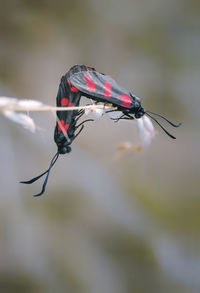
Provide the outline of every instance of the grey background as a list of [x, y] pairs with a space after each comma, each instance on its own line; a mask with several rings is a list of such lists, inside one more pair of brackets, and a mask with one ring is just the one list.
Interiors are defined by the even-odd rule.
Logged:
[[200, 110], [199, 88], [200, 72], [200, 40], [199, 1], [191, 0], [166, 1], [162, 0], [85, 1], [43, 0], [38, 1], [0, 0], [0, 94], [38, 100], [54, 106], [60, 77], [74, 64], [86, 64], [112, 76], [124, 87], [136, 93], [142, 100], [144, 107], [164, 114], [175, 122], [183, 121], [183, 126], [177, 130], [168, 128], [177, 136], [177, 141], [172, 141], [157, 128], [158, 134], [150, 148], [141, 153], [123, 156], [121, 160], [113, 160], [118, 144], [126, 140], [136, 144], [138, 140], [135, 122], [115, 124], [106, 117], [87, 126], [72, 146], [72, 154], [60, 157], [51, 174], [46, 193], [43, 197], [35, 199], [32, 195], [40, 190], [42, 181], [29, 186], [22, 186], [17, 182], [34, 177], [47, 168], [56, 148], [53, 138], [55, 119], [53, 113], [35, 113], [30, 115], [41, 129], [36, 134], [32, 134], [0, 116], [0, 159], [1, 165], [0, 188], [0, 292], [73, 292], [77, 293], [171, 292], [200, 292], [200, 226], [199, 199], [200, 158], [199, 154], [200, 140], [199, 134]]

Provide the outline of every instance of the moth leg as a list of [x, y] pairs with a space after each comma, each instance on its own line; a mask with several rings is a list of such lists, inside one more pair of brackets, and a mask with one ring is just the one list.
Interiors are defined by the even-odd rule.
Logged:
[[118, 122], [120, 120], [134, 120], [134, 118], [132, 117], [128, 118], [130, 117], [122, 117], [120, 118], [119, 116], [118, 121], [115, 122]]
[[80, 130], [78, 132], [74, 137], [73, 140], [81, 133], [84, 127], [84, 125], [82, 125]]
[[[126, 119], [134, 120], [134, 117], [129, 114], [124, 114], [128, 117], [130, 117]], [[124, 117], [123, 119], [125, 119]]]
[[78, 120], [85, 114], [85, 110], [80, 110], [78, 114], [76, 120], [75, 118], [75, 122], [76, 124]]
[[74, 136], [73, 140], [81, 133], [84, 127], [84, 123], [85, 123], [89, 121], [95, 121], [92, 119], [89, 119], [85, 120], [75, 127], [75, 130], [77, 130], [80, 126], [81, 128], [75, 136]]
[[77, 116], [83, 115], [85, 112], [85, 111], [86, 110], [82, 109], [78, 111]]
[[108, 113], [115, 112], [119, 112], [119, 110], [109, 110], [105, 111], [106, 115]]
[[85, 123], [90, 121], [94, 121], [94, 119], [87, 119], [85, 120], [76, 126], [76, 130], [78, 128]]
[[122, 115], [118, 118], [109, 118], [112, 120], [116, 123], [120, 120], [125, 118], [122, 117], [126, 116], [124, 114]]
[[134, 120], [134, 118], [131, 118], [126, 117], [122, 118], [119, 118], [119, 120]]
[[134, 120], [134, 117], [128, 114], [124, 114], [118, 118], [111, 118], [111, 120], [115, 120], [113, 121], [117, 123], [119, 120]]

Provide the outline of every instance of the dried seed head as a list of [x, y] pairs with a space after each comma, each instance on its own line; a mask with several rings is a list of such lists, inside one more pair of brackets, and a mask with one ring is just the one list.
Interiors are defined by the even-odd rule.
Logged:
[[99, 119], [104, 115], [105, 111], [103, 108], [91, 108], [93, 107], [85, 109], [85, 114], [87, 115], [91, 115], [91, 118], [95, 119], [93, 120], [97, 120]]
[[36, 100], [29, 100], [23, 99], [25, 100], [18, 100], [18, 106], [24, 108], [22, 109], [27, 109], [27, 111], [30, 111], [33, 107], [34, 109], [38, 107], [39, 108], [45, 105], [41, 102]]
[[17, 98], [13, 98], [1, 96], [0, 99], [0, 108], [9, 107], [9, 108], [16, 104], [17, 100], [18, 102]]
[[21, 113], [17, 113], [13, 111], [9, 110], [5, 110], [3, 113], [5, 117], [6, 117], [12, 121], [21, 125], [25, 128], [29, 130], [34, 133], [36, 129], [36, 126], [32, 118], [31, 119], [28, 115]]
[[153, 125], [151, 121], [147, 116], [144, 116], [139, 119], [137, 119], [137, 124], [138, 126], [141, 143], [141, 146], [144, 148], [148, 147], [151, 143], [154, 138], [156, 133]]

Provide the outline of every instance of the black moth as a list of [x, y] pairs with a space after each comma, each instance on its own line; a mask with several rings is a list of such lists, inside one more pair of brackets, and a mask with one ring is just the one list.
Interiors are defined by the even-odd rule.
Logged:
[[[122, 119], [132, 120], [141, 118], [143, 115], [147, 115], [159, 125], [167, 135], [174, 139], [176, 138], [168, 132], [152, 115], [155, 115], [163, 119], [174, 127], [179, 127], [182, 123], [174, 124], [165, 117], [160, 114], [145, 110], [141, 105], [140, 98], [117, 84], [113, 78], [107, 75], [98, 72], [93, 68], [83, 65], [74, 65], [61, 79], [56, 100], [56, 105], [59, 107], [66, 107], [79, 106], [81, 97], [84, 96], [97, 102], [112, 104], [116, 109], [111, 111], [121, 111], [121, 116], [114, 120], [116, 122]], [[57, 111], [57, 115], [58, 121], [55, 128], [54, 137], [55, 143], [57, 144], [58, 150], [51, 161], [49, 168], [40, 175], [28, 181], [21, 181], [21, 183], [30, 184], [34, 182], [46, 174], [46, 176], [40, 193], [33, 196], [41, 196], [45, 191], [50, 171], [57, 160], [60, 154], [65, 154], [71, 151], [71, 144], [84, 128], [84, 122], [93, 121], [92, 119], [88, 119], [78, 124], [77, 123], [80, 118], [84, 115], [85, 110], [74, 110], [72, 111]]]

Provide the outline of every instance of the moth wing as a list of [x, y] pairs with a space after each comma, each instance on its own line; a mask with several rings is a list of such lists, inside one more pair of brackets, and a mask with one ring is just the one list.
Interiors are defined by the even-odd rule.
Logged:
[[77, 87], [80, 91], [90, 96], [96, 100], [103, 102], [109, 103], [113, 103], [114, 105], [118, 105], [123, 107], [123, 101], [122, 96], [129, 96], [130, 98], [130, 92], [125, 89], [116, 83], [116, 81], [111, 77], [95, 71], [82, 71], [71, 75], [70, 80], [73, 86]]

